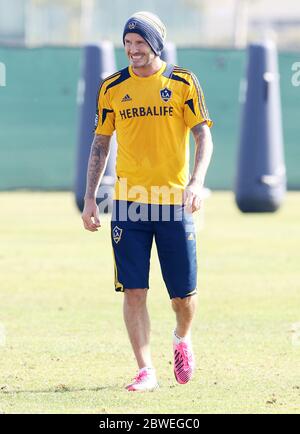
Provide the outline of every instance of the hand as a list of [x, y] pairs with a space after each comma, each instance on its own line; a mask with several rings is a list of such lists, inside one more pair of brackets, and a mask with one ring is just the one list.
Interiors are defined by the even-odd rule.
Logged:
[[185, 189], [183, 195], [183, 203], [187, 212], [192, 213], [199, 210], [201, 207], [201, 201], [202, 203], [201, 196], [202, 185], [200, 182], [194, 181], [191, 180]]
[[98, 231], [98, 228], [101, 227], [100, 221], [99, 210], [95, 200], [93, 199], [87, 199], [85, 202], [84, 209], [82, 213], [82, 218], [85, 229], [92, 232]]

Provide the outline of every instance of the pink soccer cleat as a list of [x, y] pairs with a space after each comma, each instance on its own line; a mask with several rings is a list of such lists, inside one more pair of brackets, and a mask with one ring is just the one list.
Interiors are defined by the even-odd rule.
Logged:
[[176, 379], [178, 383], [182, 384], [186, 384], [192, 377], [194, 372], [195, 367], [195, 363], [194, 356], [190, 342], [183, 342], [183, 341], [177, 344], [173, 342], [174, 360], [174, 374]]
[[129, 391], [152, 391], [158, 388], [159, 386], [156, 377], [155, 370], [150, 368], [144, 368], [140, 369], [136, 377], [134, 378], [132, 383], [126, 386], [126, 390]]

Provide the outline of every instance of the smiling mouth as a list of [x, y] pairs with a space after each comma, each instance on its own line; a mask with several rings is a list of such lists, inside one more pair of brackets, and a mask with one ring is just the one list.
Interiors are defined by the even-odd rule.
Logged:
[[130, 58], [135, 61], [136, 60], [140, 60], [144, 57], [142, 55], [136, 56], [131, 55]]

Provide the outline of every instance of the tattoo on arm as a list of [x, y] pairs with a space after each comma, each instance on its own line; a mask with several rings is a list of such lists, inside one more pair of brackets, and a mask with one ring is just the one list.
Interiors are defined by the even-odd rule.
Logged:
[[87, 183], [86, 190], [85, 199], [94, 199], [96, 196], [101, 177], [102, 177], [104, 172], [109, 152], [111, 136], [101, 135], [95, 135], [91, 148], [88, 166], [87, 175]]
[[213, 144], [209, 127], [206, 123], [201, 123], [192, 128], [192, 132], [194, 137], [195, 143], [195, 155], [194, 168], [191, 179], [201, 182], [203, 185], [205, 177], [210, 161], [213, 149]]

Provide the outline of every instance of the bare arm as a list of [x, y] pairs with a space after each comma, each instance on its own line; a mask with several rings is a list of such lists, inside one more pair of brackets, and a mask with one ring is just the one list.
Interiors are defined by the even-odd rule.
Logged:
[[106, 164], [107, 159], [109, 152], [111, 136], [99, 135], [95, 135], [91, 148], [88, 166], [87, 175], [87, 183], [85, 196], [85, 200], [93, 199], [95, 200], [100, 181], [103, 175]]
[[213, 148], [213, 144], [210, 129], [206, 123], [199, 124], [192, 128], [192, 132], [194, 137], [195, 143], [195, 159], [193, 172], [192, 174], [191, 181], [197, 181], [203, 186], [207, 170], [211, 159]]
[[96, 196], [101, 179], [104, 173], [105, 168], [109, 152], [111, 136], [101, 135], [96, 134], [92, 143], [87, 172], [87, 183], [85, 197], [85, 204], [82, 216], [85, 229], [93, 232], [98, 230], [100, 226], [99, 211], [96, 202]]
[[189, 183], [184, 192], [184, 203], [189, 211], [193, 212], [201, 208], [201, 190], [203, 187], [207, 170], [209, 166], [213, 150], [213, 144], [210, 129], [205, 122], [194, 127], [192, 129], [195, 142], [195, 160], [192, 175]]

